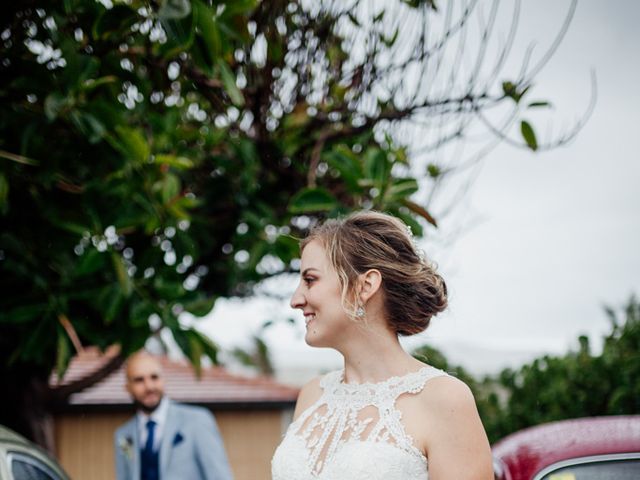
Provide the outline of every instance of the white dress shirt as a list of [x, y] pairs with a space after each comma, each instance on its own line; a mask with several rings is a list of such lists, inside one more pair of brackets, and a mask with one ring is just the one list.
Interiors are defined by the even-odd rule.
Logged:
[[147, 426], [147, 422], [152, 419], [156, 424], [154, 432], [154, 440], [153, 451], [157, 451], [159, 448], [164, 426], [166, 422], [169, 401], [166, 396], [164, 396], [156, 409], [151, 414], [147, 414], [140, 410], [136, 413], [140, 443], [140, 448], [143, 448], [146, 443], [148, 433]]

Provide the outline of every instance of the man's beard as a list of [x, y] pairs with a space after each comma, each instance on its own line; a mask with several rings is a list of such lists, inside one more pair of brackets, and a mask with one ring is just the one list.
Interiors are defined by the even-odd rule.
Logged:
[[137, 410], [140, 410], [146, 414], [150, 414], [156, 410], [164, 397], [165, 396], [161, 396], [157, 403], [153, 405], [149, 406], [144, 404], [136, 399], [133, 399], [134, 406], [135, 406]]

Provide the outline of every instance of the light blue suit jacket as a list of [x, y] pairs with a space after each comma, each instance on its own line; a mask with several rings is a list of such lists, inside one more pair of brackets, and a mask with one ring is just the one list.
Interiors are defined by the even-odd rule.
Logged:
[[[193, 480], [232, 480], [232, 475], [218, 428], [212, 414], [204, 408], [191, 406], [170, 402], [160, 444], [159, 460], [160, 480], [186, 479]], [[140, 442], [136, 416], [120, 427], [114, 435], [116, 471], [116, 480], [140, 480]]]

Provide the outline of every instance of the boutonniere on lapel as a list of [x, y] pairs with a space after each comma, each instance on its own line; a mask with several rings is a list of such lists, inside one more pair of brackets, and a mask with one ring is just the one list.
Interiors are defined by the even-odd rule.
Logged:
[[175, 435], [172, 442], [172, 446], [175, 446], [181, 443], [184, 439], [184, 438], [180, 432], [179, 432], [175, 434]]
[[133, 441], [132, 437], [121, 437], [119, 440], [119, 446], [123, 453], [129, 460], [133, 460]]

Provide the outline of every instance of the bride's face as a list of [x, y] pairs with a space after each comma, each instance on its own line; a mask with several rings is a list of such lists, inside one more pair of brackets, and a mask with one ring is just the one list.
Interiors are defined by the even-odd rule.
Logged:
[[290, 307], [302, 309], [305, 317], [306, 331], [305, 340], [309, 345], [317, 347], [336, 347], [352, 322], [343, 308], [341, 296], [341, 285], [337, 274], [330, 261], [322, 244], [315, 240], [307, 244], [302, 253], [301, 260], [301, 280], [291, 299]]

